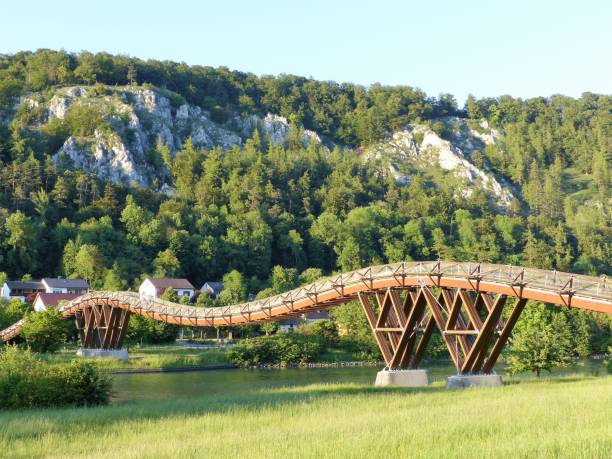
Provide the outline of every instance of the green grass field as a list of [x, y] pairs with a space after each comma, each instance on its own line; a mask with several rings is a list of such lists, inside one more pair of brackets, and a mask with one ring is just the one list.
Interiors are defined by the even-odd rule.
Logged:
[[385, 389], [362, 385], [317, 385], [230, 394], [224, 397], [130, 403], [99, 408], [0, 413], [0, 456], [9, 458], [66, 457], [135, 458], [179, 458], [188, 457], [245, 458], [342, 457], [365, 458], [435, 458], [454, 457], [477, 458], [564, 457], [609, 458], [612, 451], [612, 377], [557, 378], [508, 384], [503, 387], [448, 391], [440, 383], [424, 389]]

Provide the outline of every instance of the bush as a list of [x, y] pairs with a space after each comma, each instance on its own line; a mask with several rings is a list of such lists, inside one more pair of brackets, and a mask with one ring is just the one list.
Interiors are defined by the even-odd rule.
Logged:
[[111, 381], [107, 377], [101, 376], [95, 366], [90, 363], [75, 361], [63, 364], [48, 364], [38, 360], [30, 350], [22, 350], [14, 346], [9, 346], [0, 351], [0, 409], [11, 409], [37, 407], [83, 406], [108, 404], [110, 398], [111, 390]]
[[338, 345], [339, 348], [355, 355], [362, 360], [378, 360], [382, 359], [382, 355], [375, 341], [366, 337], [346, 335], [339, 338]]
[[320, 338], [327, 346], [332, 346], [338, 342], [338, 330], [336, 325], [334, 322], [327, 320], [318, 320], [311, 323], [300, 326], [299, 332], [305, 335], [308, 335]]
[[306, 336], [298, 334], [279, 334], [271, 336], [251, 338], [243, 340], [227, 353], [231, 362], [239, 366], [246, 367], [269, 364], [277, 364], [283, 366], [308, 363], [312, 361], [324, 351], [324, 345], [322, 340], [313, 336]]
[[30, 312], [25, 315], [25, 323], [22, 328], [21, 333], [30, 349], [35, 352], [52, 352], [58, 349], [61, 344], [65, 342], [67, 335], [67, 324], [61, 313], [53, 309], [47, 309], [41, 312]]

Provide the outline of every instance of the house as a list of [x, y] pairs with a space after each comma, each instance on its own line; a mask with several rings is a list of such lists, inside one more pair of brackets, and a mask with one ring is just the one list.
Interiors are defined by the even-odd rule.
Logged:
[[141, 297], [158, 298], [162, 295], [167, 288], [172, 288], [180, 299], [180, 297], [188, 296], [191, 300], [195, 293], [195, 288], [187, 279], [177, 278], [146, 278], [141, 284], [139, 288], [139, 293]]
[[222, 282], [216, 282], [210, 281], [204, 283], [200, 290], [200, 292], [204, 293], [208, 293], [212, 298], [217, 299], [224, 287]]
[[45, 287], [41, 281], [6, 281], [3, 285], [0, 291], [1, 296], [8, 299], [19, 298], [21, 301], [32, 300], [36, 293], [45, 292]]
[[78, 297], [78, 294], [70, 293], [52, 293], [40, 292], [37, 293], [33, 302], [34, 309], [38, 312], [42, 311], [48, 308], [56, 308], [63, 300], [68, 302]]
[[300, 317], [294, 317], [288, 319], [279, 321], [277, 322], [278, 326], [278, 332], [285, 333], [290, 333], [295, 331], [299, 325], [305, 321]]
[[85, 293], [89, 290], [89, 284], [85, 280], [81, 279], [55, 278], [43, 278], [41, 282], [44, 286], [46, 293], [56, 293], [81, 295]]
[[85, 281], [81, 279], [51, 278], [43, 278], [42, 280], [22, 281], [6, 281], [0, 290], [0, 296], [7, 298], [18, 298], [23, 301], [33, 302], [37, 293], [57, 293], [81, 295], [85, 293], [89, 290], [89, 284]]
[[328, 311], [323, 310], [321, 311], [316, 311], [309, 313], [305, 314], [304, 317], [306, 323], [311, 323], [322, 320], [330, 320], [330, 317]]
[[316, 311], [307, 313], [289, 319], [278, 321], [278, 331], [281, 332], [288, 333], [292, 332], [296, 330], [298, 326], [304, 323], [311, 323], [322, 320], [330, 320], [330, 317], [327, 311]]

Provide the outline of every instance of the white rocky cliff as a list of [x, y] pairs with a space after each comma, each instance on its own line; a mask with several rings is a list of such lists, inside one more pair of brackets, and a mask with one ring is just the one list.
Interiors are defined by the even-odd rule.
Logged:
[[481, 187], [496, 197], [499, 205], [503, 207], [509, 206], [513, 198], [511, 191], [497, 180], [492, 173], [481, 169], [477, 167], [469, 161], [469, 157], [474, 150], [481, 149], [488, 144], [495, 143], [499, 137], [499, 133], [489, 128], [486, 122], [482, 122], [479, 130], [470, 129], [462, 119], [450, 118], [444, 121], [452, 130], [452, 142], [442, 138], [427, 125], [409, 125], [403, 130], [394, 133], [391, 138], [372, 147], [366, 153], [366, 157], [381, 159], [387, 163], [389, 172], [398, 182], [403, 184], [409, 182], [409, 177], [401, 172], [408, 165], [425, 167], [438, 166], [442, 169], [449, 171], [456, 177], [462, 179], [464, 186], [461, 192], [466, 197], [470, 195], [476, 187]]
[[[224, 125], [213, 122], [208, 112], [199, 107], [185, 103], [174, 107], [168, 97], [158, 90], [135, 87], [105, 88], [102, 93], [94, 88], [72, 87], [59, 89], [45, 105], [48, 122], [56, 118], [64, 120], [73, 105], [91, 106], [103, 112], [109, 128], [104, 130], [97, 129], [92, 135], [84, 137], [70, 136], [56, 153], [54, 159], [76, 168], [95, 173], [116, 183], [135, 183], [145, 187], [150, 186], [154, 172], [147, 159], [149, 151], [161, 140], [172, 152], [179, 150], [186, 139], [190, 138], [197, 149], [221, 148], [225, 150], [242, 145], [244, 139], [250, 137], [256, 128], [274, 144], [283, 144], [289, 132], [290, 125], [286, 118], [271, 114], [264, 117], [253, 115], [243, 118], [237, 116]], [[310, 142], [321, 143], [318, 134], [304, 129], [302, 136], [305, 146]], [[32, 98], [25, 98], [22, 103], [30, 105], [40, 103]]]

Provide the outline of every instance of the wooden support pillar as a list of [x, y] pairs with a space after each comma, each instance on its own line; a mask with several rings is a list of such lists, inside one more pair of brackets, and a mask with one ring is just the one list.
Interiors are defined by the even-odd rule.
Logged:
[[82, 347], [92, 349], [121, 349], [129, 321], [130, 311], [108, 301], [103, 304], [90, 304], [75, 313], [77, 326], [81, 340]]
[[513, 309], [508, 319], [504, 325], [500, 335], [495, 343], [491, 352], [482, 369], [483, 372], [488, 373], [492, 371], [494, 366], [516, 323], [526, 304], [527, 300], [523, 299], [519, 299]]

